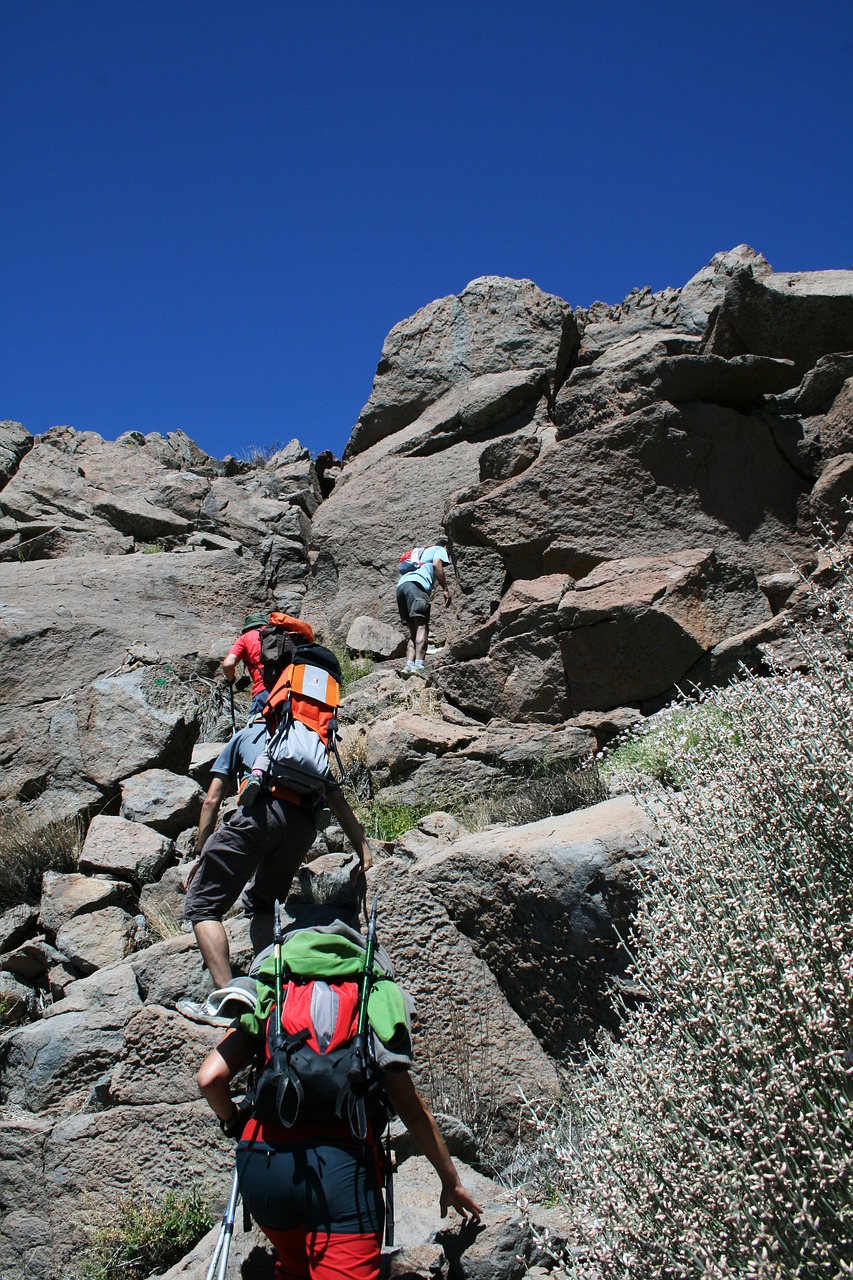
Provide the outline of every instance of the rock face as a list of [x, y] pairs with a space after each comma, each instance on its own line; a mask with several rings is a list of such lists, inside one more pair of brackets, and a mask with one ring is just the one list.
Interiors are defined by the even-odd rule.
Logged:
[[[210, 990], [196, 947], [179, 924], [203, 789], [232, 717], [216, 671], [247, 613], [276, 606], [312, 621], [319, 639], [379, 663], [347, 692], [341, 711], [344, 761], [359, 798], [424, 815], [406, 835], [378, 845], [368, 891], [380, 892], [383, 939], [417, 1002], [418, 1082], [472, 1161], [486, 1159], [484, 1132], [500, 1147], [517, 1140], [520, 1095], [549, 1099], [560, 1093], [558, 1064], [598, 1028], [614, 1026], [613, 989], [631, 997], [618, 940], [631, 920], [639, 868], [655, 832], [627, 798], [603, 800], [585, 763], [602, 743], [672, 697], [676, 686], [728, 680], [740, 664], [799, 663], [785, 639], [786, 619], [804, 611], [813, 561], [813, 518], [845, 533], [853, 490], [853, 272], [778, 273], [747, 245], [716, 256], [680, 289], [635, 290], [621, 303], [575, 311], [529, 282], [484, 277], [399, 323], [386, 340], [373, 387], [341, 462], [325, 452], [314, 461], [296, 440], [271, 458], [212, 460], [181, 432], [106, 440], [61, 426], [36, 439], [21, 424], [0, 422], [0, 648], [4, 662], [0, 823], [10, 846], [36, 854], [49, 835], [67, 843], [41, 887], [0, 901], [0, 1200], [0, 1273], [50, 1280], [84, 1244], [78, 1199], [184, 1187], [187, 1172], [225, 1191], [231, 1158], [194, 1089], [195, 1066], [219, 1032], [179, 1021], [174, 1001]], [[437, 1232], [424, 1202], [436, 1189], [407, 1154], [409, 1233], [388, 1274], [520, 1276], [531, 1256], [529, 1233], [488, 1187], [490, 1226], [473, 1241]], [[452, 605], [433, 610], [426, 680], [403, 681], [393, 665], [406, 642], [394, 604], [399, 552], [444, 533], [450, 541]], [[516, 805], [545, 790], [553, 816], [539, 821], [493, 813], [508, 787]], [[251, 962], [248, 924], [239, 914], [226, 922], [235, 966]], [[316, 840], [314, 856], [344, 846], [333, 825]], [[170, 1274], [197, 1275], [208, 1262], [196, 1251]], [[270, 1255], [256, 1239], [249, 1252], [270, 1273]]]

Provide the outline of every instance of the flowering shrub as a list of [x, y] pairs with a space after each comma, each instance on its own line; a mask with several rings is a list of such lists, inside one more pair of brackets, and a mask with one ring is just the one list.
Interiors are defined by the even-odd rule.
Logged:
[[[645, 784], [640, 793], [664, 836], [629, 945], [645, 1001], [625, 1014], [624, 1033], [617, 1042], [601, 1041], [590, 1063], [574, 1072], [568, 1088], [571, 1125], [542, 1116], [538, 1122], [550, 1157], [550, 1177], [571, 1209], [580, 1234], [564, 1264], [572, 1274], [603, 1277], [774, 1280], [828, 1280], [853, 1274], [853, 672], [847, 656], [853, 647], [853, 590], [848, 569], [822, 604], [823, 615], [797, 633], [809, 659], [809, 674], [745, 679], [702, 700], [707, 712], [691, 718], [692, 742], [678, 762], [678, 787]], [[837, 627], [821, 629], [831, 613]]]

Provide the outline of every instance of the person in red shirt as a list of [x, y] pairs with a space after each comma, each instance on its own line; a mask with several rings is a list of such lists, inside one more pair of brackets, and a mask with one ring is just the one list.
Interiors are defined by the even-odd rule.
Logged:
[[257, 612], [246, 615], [241, 634], [221, 663], [228, 684], [235, 684], [237, 665], [242, 662], [252, 682], [252, 701], [250, 715], [258, 714], [266, 701], [269, 692], [264, 684], [261, 663], [261, 651], [260, 628], [267, 625], [268, 617], [266, 613]]

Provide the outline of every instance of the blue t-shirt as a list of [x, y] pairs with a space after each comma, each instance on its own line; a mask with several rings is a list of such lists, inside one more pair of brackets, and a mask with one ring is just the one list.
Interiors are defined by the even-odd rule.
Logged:
[[222, 776], [233, 781], [237, 781], [250, 772], [256, 760], [268, 744], [268, 734], [266, 722], [250, 724], [236, 733], [225, 746], [211, 768], [211, 773]]
[[450, 559], [445, 548], [439, 545], [424, 548], [419, 558], [421, 563], [419, 567], [405, 574], [401, 574], [397, 586], [406, 583], [416, 582], [429, 593], [432, 589], [435, 575], [434, 562], [437, 558], [442, 564], [450, 565]]

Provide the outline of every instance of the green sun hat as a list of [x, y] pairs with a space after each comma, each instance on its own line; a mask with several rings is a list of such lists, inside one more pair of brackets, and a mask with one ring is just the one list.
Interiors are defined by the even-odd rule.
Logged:
[[255, 612], [246, 615], [241, 634], [249, 630], [260, 628], [267, 625], [268, 621], [268, 614], [261, 612]]

